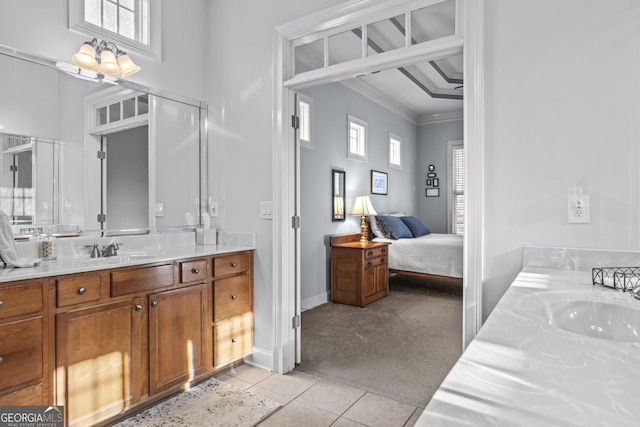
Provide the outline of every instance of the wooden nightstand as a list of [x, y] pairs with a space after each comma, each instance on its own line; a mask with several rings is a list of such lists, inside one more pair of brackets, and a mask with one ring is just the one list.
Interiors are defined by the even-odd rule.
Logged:
[[363, 307], [368, 304], [387, 295], [389, 291], [388, 280], [388, 260], [389, 242], [369, 242], [364, 246], [359, 242], [360, 234], [349, 234], [345, 235], [331, 236], [331, 300], [335, 302]]

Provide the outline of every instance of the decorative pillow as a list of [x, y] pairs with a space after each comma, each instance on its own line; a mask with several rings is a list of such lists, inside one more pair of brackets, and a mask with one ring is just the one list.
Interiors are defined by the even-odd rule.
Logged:
[[[380, 228], [376, 219], [376, 215], [369, 215], [368, 220], [370, 225], [371, 231], [374, 235], [376, 237], [382, 238], [386, 238], [384, 233]], [[382, 216], [384, 215], [379, 215]]]
[[379, 227], [384, 234], [385, 238], [397, 240], [403, 238], [412, 238], [413, 236], [411, 232], [399, 217], [391, 216], [377, 216], [376, 218]]
[[428, 226], [427, 226], [421, 221], [417, 218], [413, 216], [404, 216], [399, 218], [407, 227], [411, 232], [413, 237], [417, 237], [429, 234], [431, 233], [431, 231]]

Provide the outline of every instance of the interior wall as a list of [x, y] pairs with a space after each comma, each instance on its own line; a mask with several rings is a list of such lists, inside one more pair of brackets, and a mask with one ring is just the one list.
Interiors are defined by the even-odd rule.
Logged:
[[[427, 124], [418, 126], [418, 177], [419, 189], [417, 197], [418, 217], [435, 233], [448, 233], [447, 218], [448, 199], [447, 195], [448, 177], [448, 141], [463, 140], [463, 119], [449, 122]], [[429, 165], [434, 165], [439, 183], [440, 197], [425, 197], [426, 182]]]
[[[483, 313], [487, 316], [521, 268], [522, 246], [526, 244], [609, 249], [638, 250], [640, 246], [640, 143], [640, 120], [640, 4], [635, 0], [600, 1], [596, 0], [567, 0], [560, 2], [549, 0], [486, 0], [485, 22], [485, 117], [484, 250]], [[568, 224], [567, 197], [578, 184], [591, 201], [591, 222], [587, 224]]]
[[[380, 213], [403, 211], [412, 214], [416, 214], [417, 125], [399, 116], [339, 83], [334, 83], [306, 89], [300, 92], [314, 99], [314, 149], [302, 147], [300, 155], [301, 229], [301, 292], [302, 308], [307, 309], [327, 301], [327, 294], [330, 289], [330, 251], [328, 235], [360, 232], [360, 217], [348, 216], [357, 195], [369, 195], [373, 206]], [[348, 113], [368, 123], [368, 162], [347, 159], [347, 117]], [[332, 222], [332, 169], [344, 170], [346, 180], [345, 221]], [[403, 170], [388, 168], [388, 135], [389, 131], [403, 138], [402, 152]], [[388, 173], [388, 195], [375, 195], [370, 193], [370, 173], [372, 169]]]

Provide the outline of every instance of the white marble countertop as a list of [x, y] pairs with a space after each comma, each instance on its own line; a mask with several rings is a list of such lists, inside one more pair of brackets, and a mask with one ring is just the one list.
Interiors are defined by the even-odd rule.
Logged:
[[[418, 420], [417, 426], [615, 426], [640, 425], [640, 399], [637, 392], [640, 388], [640, 343], [614, 341], [582, 335], [552, 326], [548, 320], [548, 310], [555, 302], [574, 301], [602, 302], [622, 307], [616, 312], [629, 308], [640, 311], [640, 300], [633, 299], [630, 294], [591, 284], [591, 269], [576, 270], [532, 267], [525, 261], [525, 267], [504, 295], [476, 336], [447, 376]], [[640, 330], [632, 327], [630, 332], [638, 336]], [[571, 261], [578, 265], [578, 257]], [[588, 253], [583, 259], [593, 256]]]
[[[181, 259], [251, 250], [255, 249], [255, 236], [249, 233], [238, 233], [230, 238], [219, 239], [219, 243], [210, 245], [196, 245], [194, 233], [179, 233], [174, 235], [134, 236], [94, 239], [96, 238], [76, 238], [69, 240], [60, 239], [59, 257], [55, 260], [42, 260], [36, 267], [23, 268], [5, 267], [0, 269], [0, 283], [4, 282], [62, 275], [91, 271], [170, 261]], [[107, 244], [112, 241], [124, 242], [116, 257], [90, 258], [88, 249], [84, 247], [88, 243]], [[25, 242], [23, 248], [19, 247], [23, 256], [34, 256], [30, 249]]]

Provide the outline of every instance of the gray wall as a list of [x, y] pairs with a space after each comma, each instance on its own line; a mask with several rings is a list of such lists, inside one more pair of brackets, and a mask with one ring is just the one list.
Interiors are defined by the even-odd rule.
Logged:
[[[315, 139], [314, 149], [301, 148], [301, 157], [301, 297], [303, 308], [309, 308], [327, 300], [327, 292], [330, 288], [330, 258], [327, 235], [360, 232], [360, 217], [349, 216], [356, 196], [369, 194], [375, 210], [380, 213], [403, 211], [415, 215], [417, 211], [416, 189], [417, 157], [417, 126], [342, 85], [336, 83], [303, 90], [304, 94], [314, 99]], [[368, 122], [368, 162], [352, 160], [347, 158], [347, 113]], [[332, 222], [331, 217], [331, 172], [332, 168], [344, 170], [346, 174], [346, 191], [345, 210], [347, 217], [344, 222]], [[402, 156], [404, 165], [402, 170], [388, 168], [388, 131], [403, 138]], [[370, 195], [370, 173], [372, 169], [388, 173], [388, 195]]]
[[[418, 205], [418, 217], [436, 233], [448, 233], [447, 222], [447, 210], [448, 160], [447, 145], [448, 141], [463, 140], [463, 120], [423, 125], [418, 127], [418, 157], [419, 161], [417, 181], [421, 184], [417, 195]], [[440, 197], [425, 197], [425, 190], [428, 168], [432, 163], [435, 167], [435, 172], [439, 180]]]

